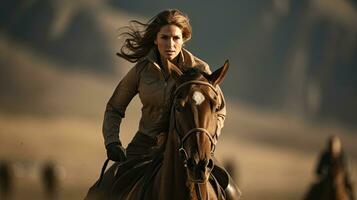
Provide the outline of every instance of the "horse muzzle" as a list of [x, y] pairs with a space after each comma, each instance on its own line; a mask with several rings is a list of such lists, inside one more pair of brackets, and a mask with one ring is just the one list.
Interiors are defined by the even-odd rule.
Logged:
[[207, 181], [208, 181], [209, 177], [214, 165], [213, 160], [211, 159], [199, 160], [201, 161], [195, 162], [195, 160], [191, 158], [187, 160], [187, 171], [188, 179], [193, 182], [198, 183], [203, 183]]

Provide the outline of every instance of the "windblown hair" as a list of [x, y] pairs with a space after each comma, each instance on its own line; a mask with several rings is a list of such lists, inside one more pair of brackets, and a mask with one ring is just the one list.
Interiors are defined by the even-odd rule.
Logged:
[[136, 20], [132, 20], [129, 25], [122, 28], [129, 29], [118, 36], [123, 36], [126, 38], [120, 52], [117, 53], [118, 56], [123, 58], [128, 61], [134, 63], [138, 61], [141, 58], [147, 55], [150, 50], [155, 46], [154, 42], [156, 38], [157, 34], [163, 26], [168, 25], [175, 25], [179, 27], [182, 31], [183, 37], [184, 42], [188, 41], [191, 37], [192, 33], [192, 29], [189, 22], [189, 18], [182, 12], [176, 9], [170, 9], [161, 12], [155, 16], [146, 23], [141, 22]]

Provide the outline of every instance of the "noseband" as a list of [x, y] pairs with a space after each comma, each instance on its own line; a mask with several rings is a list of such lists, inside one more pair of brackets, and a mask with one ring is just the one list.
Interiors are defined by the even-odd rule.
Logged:
[[172, 112], [174, 125], [175, 131], [178, 135], [180, 146], [179, 151], [183, 158], [184, 165], [187, 169], [188, 155], [185, 149], [184, 150], [184, 145], [188, 138], [193, 135], [200, 133], [204, 133], [209, 139], [211, 143], [211, 154], [212, 156], [214, 152], [216, 147], [217, 139], [217, 135], [215, 132], [213, 138], [212, 136], [208, 131], [207, 129], [203, 128], [194, 128], [190, 130], [185, 134], [183, 138], [182, 139], [178, 133], [176, 123], [174, 110], [176, 98], [178, 93], [184, 86], [196, 84], [197, 85], [204, 85], [208, 86], [214, 91], [215, 95], [218, 95], [218, 93], [213, 85], [207, 82], [195, 80], [191, 80], [193, 81], [189, 81], [185, 82], [177, 87], [174, 93], [174, 103], [172, 107]]

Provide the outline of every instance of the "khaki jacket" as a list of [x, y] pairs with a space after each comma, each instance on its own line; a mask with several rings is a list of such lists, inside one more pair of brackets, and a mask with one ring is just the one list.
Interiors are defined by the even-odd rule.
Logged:
[[[105, 145], [107, 145], [113, 142], [120, 142], [119, 138], [120, 126], [122, 120], [125, 116], [125, 111], [128, 105], [134, 96], [138, 93], [143, 106], [138, 131], [154, 138], [159, 134], [168, 130], [170, 116], [171, 100], [171, 95], [175, 87], [175, 82], [168, 74], [165, 66], [161, 67], [159, 66], [157, 50], [152, 49], [147, 56], [137, 62], [135, 66], [125, 75], [116, 88], [106, 107], [103, 124], [103, 133]], [[211, 73], [208, 65], [204, 62], [194, 56], [183, 48], [180, 54], [179, 54], [178, 67], [184, 70], [193, 67], [197, 67], [206, 72]], [[220, 98], [221, 105], [218, 113], [218, 121], [217, 134], [219, 135], [220, 131], [223, 126], [226, 113], [225, 101], [222, 92], [218, 86], [217, 90], [221, 93]]]

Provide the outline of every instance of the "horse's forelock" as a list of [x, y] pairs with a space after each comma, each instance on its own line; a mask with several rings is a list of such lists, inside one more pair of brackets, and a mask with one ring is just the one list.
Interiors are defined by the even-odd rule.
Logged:
[[194, 80], [207, 81], [208, 83], [208, 76], [210, 75], [200, 69], [196, 67], [193, 68], [191, 68], [185, 71], [184, 72], [182, 76], [182, 80], [185, 81]]
[[[191, 81], [200, 81], [210, 83], [208, 79], [208, 77], [211, 75], [197, 67], [193, 67], [195, 68], [191, 68], [183, 72], [183, 73], [180, 77], [180, 81], [176, 83], [180, 84], [178, 85]], [[207, 99], [214, 99], [215, 94], [209, 89], [208, 88], [206, 89], [200, 90], [202, 93], [206, 98]], [[180, 91], [178, 96], [182, 96], [182, 94], [188, 92], [188, 91], [190, 87], [186, 87], [186, 89]], [[201, 88], [202, 88], [202, 86], [198, 86]]]

